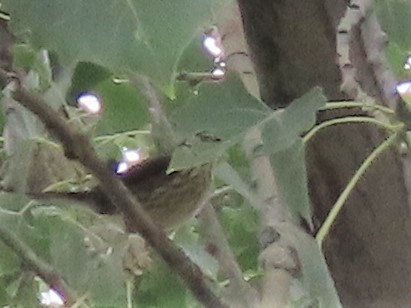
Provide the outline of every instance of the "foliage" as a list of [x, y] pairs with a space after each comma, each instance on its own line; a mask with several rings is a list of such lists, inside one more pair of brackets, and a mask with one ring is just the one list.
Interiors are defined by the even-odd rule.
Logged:
[[[30, 86], [43, 96], [54, 107], [63, 107], [70, 114], [73, 125], [78, 125], [92, 138], [101, 157], [118, 160], [122, 148], [145, 148], [152, 152], [154, 141], [144, 133], [151, 128], [150, 108], [142, 90], [136, 87], [131, 80], [137, 76], [149, 77], [162, 98], [167, 115], [182, 143], [174, 151], [170, 169], [178, 170], [214, 162], [215, 185], [229, 185], [235, 191], [234, 198], [227, 198], [216, 205], [223, 228], [244, 276], [258, 280], [261, 275], [258, 258], [259, 213], [252, 207], [254, 191], [248, 165], [240, 146], [251, 129], [259, 129], [262, 135], [261, 153], [271, 156], [280, 196], [296, 219], [304, 218], [311, 226], [311, 220], [302, 136], [314, 126], [316, 112], [325, 106], [326, 99], [319, 88], [314, 88], [283, 110], [272, 110], [247, 92], [239, 76], [232, 72], [221, 82], [206, 81], [195, 85], [176, 79], [178, 73], [184, 71], [198, 73], [212, 68], [213, 62], [206, 58], [199, 47], [201, 35], [211, 27], [219, 10], [232, 1], [215, 1], [185, 0], [174, 2], [151, 0], [106, 1], [104, 6], [97, 0], [50, 1], [44, 0], [2, 0], [2, 8], [11, 15], [10, 25], [19, 42], [12, 47], [15, 67], [27, 70]], [[152, 266], [133, 276], [130, 269], [124, 270], [124, 257], [130, 246], [129, 239], [112, 220], [83, 209], [73, 208], [63, 203], [33, 203], [18, 194], [0, 194], [0, 224], [18, 236], [41, 258], [56, 268], [80, 298], [85, 297], [88, 304], [94, 307], [124, 307], [131, 302], [140, 307], [195, 307], [199, 305], [187, 289], [156, 256]], [[282, 230], [296, 246], [302, 260], [304, 275], [297, 280], [309, 291], [308, 302], [315, 302], [324, 307], [337, 307], [339, 303], [320, 249], [310, 237], [291, 230]], [[12, 178], [21, 193], [29, 185], [30, 175], [46, 173], [45, 166], [39, 163], [32, 131], [16, 126], [6, 126], [2, 121], [2, 128], [16, 131], [21, 143], [8, 161], [10, 170], [17, 170]], [[203, 246], [196, 221], [189, 221], [174, 234], [174, 240], [222, 290], [226, 281], [220, 281], [216, 262]], [[12, 251], [0, 241], [0, 305], [24, 302], [20, 291], [22, 278], [27, 271]], [[398, 24], [387, 15], [384, 22], [394, 39], [388, 50], [394, 66], [401, 72], [399, 61], [403, 50], [410, 49]], [[100, 115], [84, 115], [75, 108], [78, 95], [91, 91], [105, 104]], [[63, 170], [56, 179], [63, 181], [69, 177], [76, 184], [84, 180], [81, 173], [64, 159], [55, 159], [55, 164]], [[407, 3], [386, 1], [378, 2], [406, 15], [410, 11]], [[29, 115], [22, 113], [22, 119], [37, 129], [34, 137], [48, 138], [46, 134]], [[5, 143], [12, 144], [14, 136], [6, 135]], [[40, 285], [36, 283], [30, 287], [37, 293]], [[4, 97], [13, 103], [5, 89]], [[297, 298], [295, 302], [303, 302], [306, 298]]]
[[404, 70], [403, 67], [405, 63], [405, 59], [409, 56], [409, 51], [411, 47], [411, 42], [409, 32], [410, 27], [411, 29], [411, 5], [408, 1], [396, 0], [378, 0], [376, 3], [376, 9], [380, 21], [384, 30], [388, 33], [389, 41], [388, 47], [386, 50], [389, 61], [396, 75], [405, 78], [410, 76], [409, 71]]

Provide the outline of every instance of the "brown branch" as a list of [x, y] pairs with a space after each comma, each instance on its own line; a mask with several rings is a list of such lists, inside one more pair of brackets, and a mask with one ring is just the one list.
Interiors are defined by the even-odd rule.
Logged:
[[0, 224], [0, 240], [12, 249], [17, 256], [20, 257], [29, 270], [33, 271], [37, 275], [51, 288], [61, 295], [65, 303], [69, 306], [75, 302], [74, 292], [70, 289], [59, 273], [52, 266], [41, 260], [29, 246], [23, 242], [15, 235], [2, 226]]
[[154, 140], [159, 148], [164, 152], [168, 153], [174, 149], [179, 143], [176, 136], [172, 125], [169, 121], [162, 107], [161, 98], [154, 86], [148, 78], [144, 76], [138, 75], [131, 75], [130, 78], [131, 83], [140, 91], [146, 100], [150, 114], [151, 118], [152, 130], [152, 135]]
[[371, 67], [374, 73], [374, 77], [377, 82], [377, 85], [382, 95], [382, 99], [384, 104], [395, 110], [395, 109], [400, 98], [396, 91], [396, 86], [398, 82], [395, 77], [389, 66], [384, 50], [387, 40], [386, 34], [383, 31], [379, 23], [375, 12], [370, 12], [361, 25], [361, 34], [364, 44], [364, 49], [367, 56], [367, 60]]
[[200, 231], [206, 241], [206, 245], [210, 254], [218, 261], [220, 272], [225, 280], [226, 278], [231, 282], [227, 289], [227, 298], [229, 298], [231, 304], [235, 305], [237, 307], [253, 307], [257, 303], [258, 293], [243, 279], [243, 274], [230, 248], [214, 209], [209, 202], [201, 211], [198, 216], [200, 223]]
[[119, 209], [126, 218], [131, 222], [135, 232], [141, 234], [146, 241], [154, 248], [171, 268], [176, 271], [191, 290], [197, 299], [204, 305], [208, 307], [226, 307], [221, 301], [212, 291], [207, 284], [199, 267], [192, 262], [181, 250], [175, 246], [167, 236], [151, 219], [142, 208], [140, 204], [122, 182], [111, 173], [103, 162], [98, 157], [86, 136], [77, 129], [67, 124], [60, 114], [55, 111], [39, 98], [20, 86], [17, 86], [13, 96], [19, 102], [28, 109], [38, 116], [52, 134], [61, 141], [67, 157], [71, 159], [76, 159], [82, 163], [99, 181], [101, 186], [110, 199]]
[[351, 97], [358, 99], [364, 99], [366, 95], [361, 88], [360, 84], [356, 81], [356, 69], [351, 60], [350, 47], [350, 43], [352, 39], [352, 35], [356, 26], [361, 23], [369, 8], [370, 1], [366, 0], [363, 6], [347, 6], [344, 15], [341, 19], [337, 29], [336, 44], [336, 49], [338, 56], [338, 62], [341, 72], [342, 77], [341, 90]]

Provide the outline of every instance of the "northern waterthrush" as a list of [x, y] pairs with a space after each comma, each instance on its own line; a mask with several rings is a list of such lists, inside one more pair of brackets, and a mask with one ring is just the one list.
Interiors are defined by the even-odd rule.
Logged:
[[[170, 161], [170, 156], [158, 156], [160, 157], [151, 158], [138, 165], [134, 166], [124, 174], [118, 175], [124, 183], [135, 195], [141, 204], [154, 221], [165, 229], [172, 229], [191, 217], [197, 212], [207, 194], [210, 185], [211, 177], [211, 165], [206, 165], [189, 169], [172, 172], [167, 175], [167, 171]], [[102, 214], [113, 214], [118, 213], [117, 207], [111, 202], [109, 198], [100, 186], [97, 186], [91, 190], [84, 192], [76, 192], [60, 193], [50, 192], [44, 193], [39, 197], [54, 198], [62, 198], [80, 201], [89, 204], [93, 209]]]

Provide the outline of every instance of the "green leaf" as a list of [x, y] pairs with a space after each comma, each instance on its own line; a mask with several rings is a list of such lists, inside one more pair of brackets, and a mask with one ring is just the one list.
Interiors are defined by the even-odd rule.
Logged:
[[216, 260], [207, 252], [202, 244], [199, 234], [195, 232], [192, 224], [186, 223], [185, 225], [178, 229], [174, 236], [174, 240], [177, 245], [182, 248], [186, 255], [196, 264], [201, 268], [202, 272], [213, 279], [217, 280], [218, 269], [218, 265]]
[[225, 161], [220, 163], [214, 168], [213, 173], [216, 177], [222, 180], [245, 198], [251, 202], [256, 201], [250, 189], [249, 185], [246, 184], [237, 172], [228, 162]]
[[138, 71], [151, 77], [160, 85], [167, 87], [171, 85], [177, 63], [183, 51], [193, 38], [201, 32], [205, 24], [211, 25], [212, 6], [218, 1], [188, 0], [172, 1], [150, 0], [105, 1], [103, 6], [100, 0], [40, 0], [36, 1], [26, 0], [4, 0], [2, 9], [10, 13], [11, 17], [11, 26], [16, 34], [30, 31], [32, 44], [37, 47], [55, 51], [63, 62], [88, 61], [104, 66], [115, 71]]
[[106, 79], [91, 90], [102, 99], [103, 105], [103, 113], [97, 125], [96, 132], [97, 135], [103, 135], [116, 133], [139, 129], [148, 123], [148, 111], [141, 96], [134, 87], [129, 84], [115, 84], [111, 79]]
[[[299, 136], [315, 124], [315, 117], [317, 110], [325, 104], [326, 100], [319, 88], [315, 88], [300, 98], [296, 100], [286, 109], [273, 111], [247, 93], [242, 83], [236, 77], [232, 76], [227, 81], [217, 84], [208, 83], [201, 86], [198, 91], [198, 95], [191, 97], [186, 104], [175, 112], [172, 118], [183, 135], [188, 136], [196, 135], [196, 138], [185, 146], [180, 147], [175, 151], [171, 164], [172, 169], [177, 170], [195, 166], [214, 161], [232, 146], [241, 141], [244, 134], [252, 127], [260, 125], [263, 129], [264, 150], [270, 154], [277, 152], [292, 146]], [[210, 135], [219, 141], [211, 140], [201, 141], [198, 133]]]
[[3, 307], [8, 306], [6, 305], [10, 303], [10, 297], [8, 294], [7, 290], [8, 282], [6, 278], [0, 275], [0, 305]]
[[[8, 161], [8, 166], [7, 173], [4, 179], [5, 183], [10, 187], [14, 187], [17, 192], [22, 193], [27, 191], [27, 180], [29, 176], [31, 164], [32, 164], [33, 155], [35, 152], [36, 146], [34, 142], [30, 140], [25, 140], [18, 142], [14, 140], [8, 140], [12, 143], [15, 142], [13, 149], [13, 154]], [[4, 204], [5, 208], [17, 210], [21, 208], [16, 208], [16, 206], [21, 206], [25, 205], [21, 202], [17, 203], [10, 203], [8, 204]]]
[[291, 147], [275, 153], [271, 158], [272, 163], [277, 185], [277, 189], [283, 200], [293, 215], [297, 218], [303, 217], [307, 223], [311, 225], [311, 207], [308, 192], [307, 174], [305, 160], [305, 147], [300, 137]]
[[[15, 66], [29, 70], [34, 70], [39, 75], [40, 81], [40, 86], [43, 90], [50, 86], [51, 82], [52, 74], [47, 55], [47, 61], [45, 61], [44, 57], [42, 58], [39, 51], [34, 50], [32, 47], [27, 44], [18, 44], [13, 46], [12, 52], [13, 54], [13, 61]], [[44, 54], [48, 52], [43, 51]]]
[[[117, 245], [113, 245], [111, 254], [107, 253], [106, 258], [97, 267], [89, 267], [91, 272], [89, 284], [92, 298], [97, 307], [126, 307], [126, 297], [125, 295], [126, 291], [125, 286], [126, 276], [123, 267], [123, 257], [124, 251], [123, 242], [121, 242]], [[84, 272], [83, 275], [87, 275]]]
[[320, 307], [333, 307], [337, 308], [342, 307], [333, 281], [328, 269], [323, 255], [318, 245], [314, 239], [299, 228], [291, 225], [288, 226], [280, 225], [278, 231], [284, 239], [297, 249], [298, 256], [301, 263], [302, 275], [299, 279], [305, 290], [307, 290], [311, 298], [320, 303]]
[[[211, 72], [213, 65], [213, 61], [211, 57], [207, 56], [201, 43], [201, 38], [196, 36], [184, 51], [179, 61], [177, 70], [177, 74], [186, 73], [188, 74], [193, 73], [204, 73]], [[179, 104], [187, 100], [190, 96], [194, 95], [195, 91], [199, 88], [200, 80], [192, 80], [191, 81], [189, 77], [188, 80], [183, 80], [175, 83], [175, 93], [176, 99], [172, 100], [174, 104], [171, 104], [171, 108], [180, 106]]]
[[263, 127], [262, 136], [266, 153], [271, 154], [288, 148], [294, 144], [301, 134], [307, 131], [315, 124], [316, 114], [319, 108], [325, 105], [326, 99], [320, 88], [316, 87], [301, 97], [293, 101], [286, 109], [274, 111], [261, 125]]
[[76, 100], [81, 93], [92, 91], [98, 84], [108, 79], [112, 78], [112, 73], [108, 70], [101, 66], [88, 62], [81, 62], [77, 64], [77, 65], [73, 73], [71, 83], [67, 96], [70, 103], [74, 105], [76, 104]]
[[37, 228], [44, 228], [45, 224], [49, 226], [49, 232], [52, 232], [49, 246], [51, 262], [56, 269], [61, 273], [68, 283], [68, 284], [76, 289], [86, 291], [91, 288], [90, 281], [90, 277], [93, 273], [93, 267], [96, 266], [88, 255], [84, 243], [84, 235], [78, 231], [80, 230], [74, 227], [70, 224], [56, 216], [42, 216], [37, 219], [36, 224]]
[[[93, 253], [86, 246], [85, 238], [91, 235], [91, 231], [82, 226], [72, 218], [70, 213], [51, 207], [40, 207], [34, 211], [31, 232], [37, 235], [29, 241], [32, 248], [58, 271], [71, 287], [78, 291], [82, 295], [88, 293], [96, 305], [121, 306], [125, 306], [124, 285], [125, 279], [125, 274], [123, 270], [122, 264], [124, 248], [123, 246], [125, 242], [118, 238], [111, 248], [107, 245], [110, 252], [105, 251]], [[28, 238], [27, 234], [23, 235]]]
[[205, 132], [220, 138], [224, 141], [237, 136], [243, 133], [251, 126], [256, 124], [267, 116], [271, 110], [264, 104], [248, 94], [240, 80], [234, 75], [230, 75], [224, 82], [218, 83], [204, 83], [199, 87], [197, 95], [192, 95], [182, 107], [175, 111], [171, 118], [183, 136], [190, 137], [199, 132]]
[[14, 273], [19, 270], [20, 270], [20, 261], [16, 255], [0, 240], [0, 277]]
[[200, 86], [198, 90], [198, 95], [192, 95], [182, 107], [177, 109], [171, 116], [171, 120], [175, 124], [180, 135], [186, 138], [188, 146], [185, 145], [178, 147], [173, 156], [170, 168], [176, 170], [197, 166], [214, 161], [220, 157], [231, 147], [242, 140], [243, 136], [247, 130], [254, 125], [256, 125], [271, 114], [271, 110], [264, 104], [248, 94], [242, 83], [236, 76], [232, 75], [225, 82], [219, 83], [205, 83]]
[[384, 30], [388, 35], [391, 42], [395, 42], [395, 43], [406, 50], [409, 50], [411, 47], [411, 37], [409, 34], [409, 29], [411, 29], [411, 2], [402, 0], [377, 0], [376, 3], [376, 10], [380, 21]]
[[38, 284], [35, 278], [35, 274], [31, 272], [23, 271], [16, 283], [17, 290], [16, 288], [15, 292], [16, 292], [12, 302], [11, 301], [11, 306], [18, 307], [29, 307], [38, 302], [39, 295], [38, 292]]
[[241, 140], [240, 138], [236, 138], [225, 142], [202, 142], [196, 139], [188, 146], [183, 145], [178, 147], [174, 152], [169, 167], [169, 171], [174, 171], [201, 166], [208, 163], [213, 163], [216, 159], [220, 157], [231, 147]]
[[307, 177], [304, 148], [300, 135], [307, 131], [315, 124], [316, 114], [317, 110], [326, 104], [326, 100], [320, 88], [314, 88], [301, 97], [293, 101], [291, 105], [283, 110], [274, 111], [263, 127], [263, 146], [266, 153], [271, 154], [273, 169], [275, 173], [278, 191], [285, 203], [293, 214], [298, 218], [303, 217], [308, 224], [311, 224], [311, 212], [310, 201], [308, 196]]
[[259, 239], [260, 226], [259, 221], [259, 215], [256, 210], [247, 203], [243, 203], [234, 207], [223, 207], [219, 213], [219, 216], [221, 223], [231, 247], [243, 272], [247, 271], [256, 272], [258, 268], [258, 258], [260, 250]]
[[211, 57], [206, 54], [202, 45], [202, 41], [203, 37], [194, 37], [194, 38], [186, 48], [183, 53], [179, 60], [178, 67], [178, 72], [205, 72], [210, 71], [213, 66], [213, 61]]
[[404, 70], [404, 66], [406, 59], [409, 55], [408, 49], [404, 49], [394, 42], [389, 42], [385, 49], [385, 53], [386, 55], [391, 68], [397, 77], [403, 79], [408, 78], [411, 76], [411, 72], [408, 70]]
[[139, 307], [167, 307], [172, 308], [187, 307], [186, 299], [190, 294], [182, 282], [171, 269], [164, 264], [165, 263], [157, 259], [157, 261], [150, 271], [145, 273], [141, 282], [140, 282], [138, 290], [134, 298], [134, 302], [138, 304]]

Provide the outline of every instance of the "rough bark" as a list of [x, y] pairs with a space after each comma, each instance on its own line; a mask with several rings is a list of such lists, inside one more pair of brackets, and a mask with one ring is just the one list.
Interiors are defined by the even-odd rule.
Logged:
[[[395, 148], [386, 153], [375, 162], [355, 189], [346, 204], [324, 246], [325, 255], [343, 304], [347, 307], [405, 307], [411, 298], [411, 236], [409, 202], [410, 187], [407, 182], [409, 163], [399, 156]], [[329, 100], [342, 100], [348, 97], [339, 91], [341, 76], [337, 64], [337, 56], [335, 42], [335, 30], [347, 4], [342, 0], [269, 1], [259, 0], [239, 0], [245, 31], [258, 79], [263, 100], [274, 108], [284, 107], [314, 86], [322, 86]], [[313, 139], [307, 150], [310, 195], [316, 220], [322, 222], [333, 204], [351, 177], [366, 157], [386, 137], [384, 132], [370, 125], [354, 124], [334, 127], [325, 130]], [[381, 92], [377, 87], [358, 32], [353, 41], [351, 53], [353, 62], [358, 70], [357, 78], [365, 91], [378, 100]], [[321, 113], [318, 120], [342, 115], [338, 113]]]

